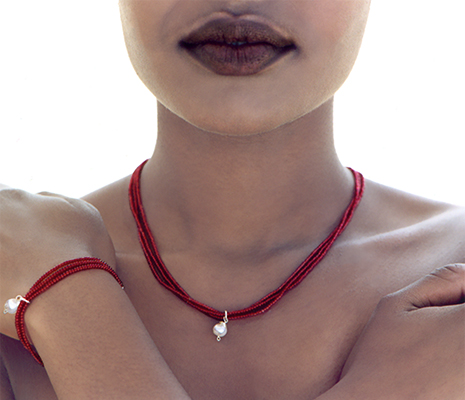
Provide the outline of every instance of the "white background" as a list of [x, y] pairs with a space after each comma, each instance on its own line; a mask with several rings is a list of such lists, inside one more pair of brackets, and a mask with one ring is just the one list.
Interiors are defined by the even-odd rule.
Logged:
[[[0, 182], [31, 191], [47, 190], [78, 197], [131, 173], [140, 162], [151, 155], [156, 136], [156, 101], [133, 72], [125, 51], [119, 19], [117, 0], [0, 0]], [[465, 2], [461, 0], [373, 0], [371, 17], [359, 59], [351, 76], [336, 98], [336, 144], [343, 163], [362, 172], [367, 178], [430, 198], [465, 205], [465, 86], [464, 25]]]

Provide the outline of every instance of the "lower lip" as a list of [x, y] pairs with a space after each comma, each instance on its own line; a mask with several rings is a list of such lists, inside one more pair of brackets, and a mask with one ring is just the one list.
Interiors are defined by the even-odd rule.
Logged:
[[206, 43], [204, 44], [183, 46], [189, 54], [210, 70], [220, 75], [243, 76], [256, 74], [277, 61], [291, 50], [292, 46], [281, 48], [265, 43], [261, 43], [241, 45], [232, 45], [212, 43]]

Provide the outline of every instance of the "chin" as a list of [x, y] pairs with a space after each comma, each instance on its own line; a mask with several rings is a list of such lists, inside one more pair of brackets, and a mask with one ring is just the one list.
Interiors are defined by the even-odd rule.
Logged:
[[166, 108], [189, 124], [204, 131], [227, 136], [243, 137], [257, 135], [272, 131], [295, 120], [301, 116], [311, 111], [308, 103], [301, 102], [299, 107], [295, 103], [282, 101], [270, 101], [262, 96], [255, 98], [245, 93], [241, 98], [237, 96], [224, 96], [221, 100], [220, 96], [203, 96], [203, 101], [192, 102], [187, 104], [179, 102], [173, 102]]
[[278, 104], [270, 104], [260, 107], [247, 106], [225, 107], [218, 108], [210, 107], [199, 109], [179, 110], [171, 110], [180, 118], [199, 129], [208, 132], [226, 136], [244, 137], [258, 135], [274, 131], [297, 120], [306, 115], [311, 114], [323, 105], [332, 100], [332, 96], [317, 99], [313, 99], [309, 97], [306, 102], [302, 100], [299, 107], [291, 102], [282, 102]]
[[284, 116], [272, 111], [260, 112], [247, 110], [243, 112], [237, 111], [233, 113], [218, 113], [212, 112], [202, 116], [198, 114], [192, 117], [188, 116], [182, 118], [189, 123], [204, 131], [227, 136], [245, 137], [257, 135], [274, 130], [294, 119], [294, 116]]

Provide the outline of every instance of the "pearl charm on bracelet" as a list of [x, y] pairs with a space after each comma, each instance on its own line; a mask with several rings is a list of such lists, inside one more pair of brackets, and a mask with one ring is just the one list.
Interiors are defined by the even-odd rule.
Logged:
[[223, 317], [223, 321], [216, 324], [213, 328], [213, 332], [216, 337], [217, 335], [217, 340], [218, 342], [222, 340], [220, 339], [225, 336], [227, 333], [227, 325], [226, 325], [228, 322], [227, 311], [225, 311], [225, 316]]
[[19, 305], [21, 301], [23, 301], [27, 303], [31, 303], [23, 297], [19, 295], [14, 298], [8, 299], [4, 306], [4, 310], [3, 313], [5, 314], [9, 313], [10, 314], [15, 314]]

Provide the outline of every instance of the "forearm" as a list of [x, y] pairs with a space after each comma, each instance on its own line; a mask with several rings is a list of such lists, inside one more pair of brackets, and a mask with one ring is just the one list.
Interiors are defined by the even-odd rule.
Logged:
[[125, 293], [108, 273], [94, 270], [78, 273], [67, 278], [37, 297], [26, 312], [26, 323], [31, 339], [43, 361], [55, 390], [60, 400], [77, 399], [126, 399], [130, 398], [145, 399], [190, 399], [172, 373], [157, 349]]
[[357, 389], [357, 391], [352, 387], [343, 383], [345, 382], [340, 382], [334, 386], [329, 390], [318, 397], [314, 400], [358, 400], [379, 399], [379, 397], [373, 397], [367, 393], [366, 394], [361, 390]]

